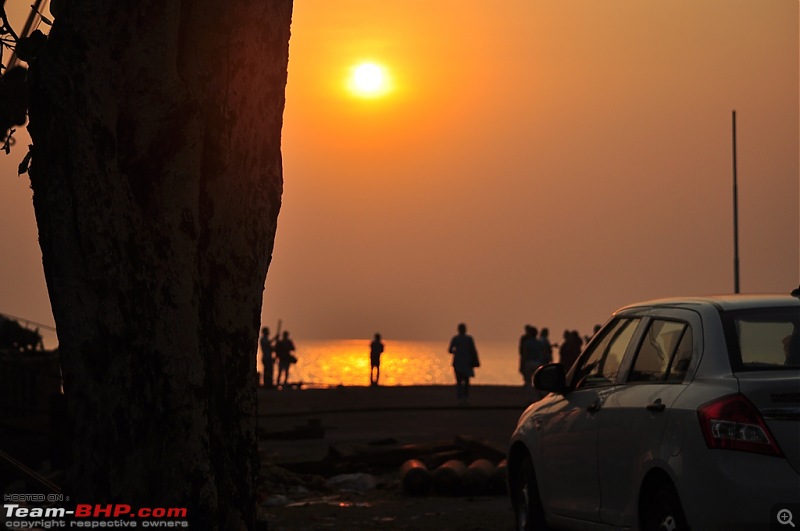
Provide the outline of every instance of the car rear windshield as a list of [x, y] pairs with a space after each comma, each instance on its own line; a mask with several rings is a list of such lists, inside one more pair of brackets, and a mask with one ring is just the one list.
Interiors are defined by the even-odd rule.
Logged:
[[763, 370], [800, 369], [800, 310], [796, 307], [788, 308], [770, 308], [732, 311], [722, 315], [726, 328], [726, 333], [732, 365], [735, 371]]

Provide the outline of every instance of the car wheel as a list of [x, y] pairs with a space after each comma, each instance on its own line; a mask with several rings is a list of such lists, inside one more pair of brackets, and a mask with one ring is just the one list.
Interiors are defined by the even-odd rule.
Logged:
[[677, 494], [674, 488], [669, 484], [658, 489], [650, 501], [645, 515], [643, 527], [644, 531], [688, 531], [688, 526]]
[[531, 458], [527, 456], [522, 460], [516, 472], [516, 478], [513, 484], [514, 491], [512, 495], [516, 522], [516, 530], [521, 531], [542, 531], [547, 529], [544, 518], [544, 514]]

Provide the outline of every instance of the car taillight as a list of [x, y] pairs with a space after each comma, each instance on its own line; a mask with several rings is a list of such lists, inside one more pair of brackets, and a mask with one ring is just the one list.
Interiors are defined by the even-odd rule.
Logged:
[[756, 407], [740, 393], [726, 396], [705, 404], [698, 408], [698, 415], [703, 433], [708, 447], [712, 449], [727, 449], [740, 450], [782, 457], [782, 453]]

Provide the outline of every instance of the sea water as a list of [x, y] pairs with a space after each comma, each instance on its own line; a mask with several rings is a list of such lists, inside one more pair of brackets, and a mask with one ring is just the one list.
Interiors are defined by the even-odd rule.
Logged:
[[[369, 351], [370, 339], [344, 340], [294, 340], [298, 362], [290, 367], [289, 382], [302, 382], [304, 386], [319, 387], [342, 385], [370, 385], [370, 360]], [[404, 341], [384, 340], [385, 350], [381, 357], [380, 385], [447, 385], [455, 383], [451, 355], [447, 350], [449, 341]], [[477, 342], [481, 367], [476, 368], [472, 383], [478, 385], [522, 385], [522, 378], [519, 372], [518, 344], [507, 342]]]
[[[290, 367], [289, 381], [309, 387], [325, 387], [341, 385], [370, 385], [369, 346], [372, 338], [342, 340], [309, 340], [295, 339], [297, 363]], [[384, 340], [385, 350], [381, 357], [380, 385], [449, 385], [455, 382], [452, 366], [452, 356], [447, 351], [449, 340], [437, 341], [410, 341]], [[476, 369], [472, 383], [478, 385], [522, 385], [522, 378], [519, 372], [518, 344], [514, 342], [491, 342], [476, 340], [481, 366]], [[54, 336], [45, 340], [46, 348], [54, 348], [58, 344]], [[262, 371], [260, 351], [257, 357], [257, 370]], [[275, 364], [275, 377], [278, 372]], [[557, 358], [557, 349], [553, 354]]]

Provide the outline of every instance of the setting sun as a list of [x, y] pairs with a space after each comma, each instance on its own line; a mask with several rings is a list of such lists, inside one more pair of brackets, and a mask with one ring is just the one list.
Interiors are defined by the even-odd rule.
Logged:
[[385, 95], [390, 90], [390, 85], [386, 69], [382, 66], [375, 63], [367, 62], [360, 64], [353, 68], [351, 77], [349, 83], [349, 88], [355, 95], [365, 98], [373, 98]]

